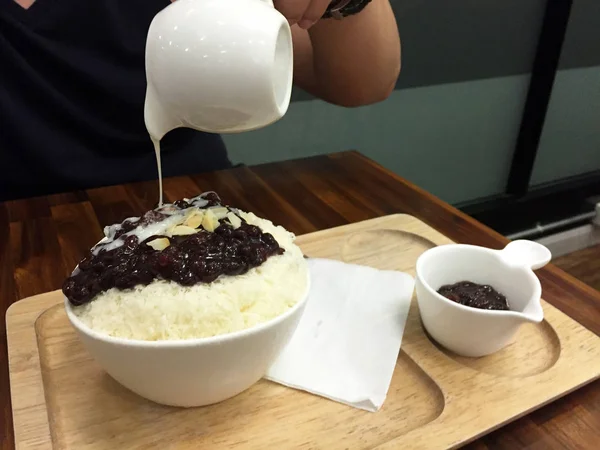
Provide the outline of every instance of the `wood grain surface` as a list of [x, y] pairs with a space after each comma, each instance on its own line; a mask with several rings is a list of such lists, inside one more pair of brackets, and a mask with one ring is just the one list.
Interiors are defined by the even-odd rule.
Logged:
[[[381, 410], [373, 414], [263, 380], [240, 395], [210, 407], [186, 409], [166, 407], [147, 401], [123, 388], [106, 375], [84, 348], [66, 317], [61, 290], [26, 298], [9, 308], [6, 321], [15, 436], [18, 448], [30, 450], [186, 449], [208, 448], [261, 450], [266, 448], [357, 449], [387, 449], [406, 448], [424, 450], [455, 448], [600, 377], [600, 338], [544, 301], [544, 322], [522, 326], [513, 342], [502, 350], [484, 358], [459, 357], [435, 344], [423, 331], [416, 300], [412, 302], [399, 355], [386, 400]], [[333, 259], [384, 269], [404, 271], [414, 275], [417, 258], [427, 249], [452, 242], [411, 215], [395, 214], [303, 235], [296, 240], [306, 255]]]
[[[205, 190], [215, 190], [230, 203], [265, 216], [299, 234], [393, 213], [408, 213], [422, 220], [455, 241], [500, 248], [507, 244], [505, 238], [356, 152], [346, 152], [294, 161], [165, 180], [165, 196], [170, 201]], [[0, 203], [0, 308], [4, 313], [9, 305], [18, 299], [60, 288], [62, 281], [81, 254], [98, 240], [102, 226], [139, 214], [154, 206], [157, 200], [156, 181]], [[600, 382], [595, 382], [476, 441], [469, 447], [476, 449], [499, 448], [513, 449], [526, 448], [596, 448], [600, 438]], [[600, 293], [550, 264], [539, 272], [545, 299], [595, 333], [600, 335]], [[8, 376], [5, 324], [2, 320], [0, 346], [0, 434], [2, 450], [14, 448]]]
[[579, 250], [559, 257], [554, 260], [554, 264], [566, 272], [597, 290], [600, 291], [600, 244], [594, 246]]

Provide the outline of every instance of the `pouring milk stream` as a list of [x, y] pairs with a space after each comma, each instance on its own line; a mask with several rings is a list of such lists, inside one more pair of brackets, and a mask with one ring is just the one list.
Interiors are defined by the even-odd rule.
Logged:
[[185, 127], [211, 133], [235, 133], [257, 129], [275, 122], [285, 114], [289, 105], [292, 86], [293, 63], [291, 30], [287, 21], [274, 7], [271, 0], [176, 0], [156, 15], [149, 28], [146, 45], [146, 65], [147, 89], [144, 110], [145, 124], [155, 148], [159, 180], [159, 205], [163, 203], [160, 139], [174, 128]]

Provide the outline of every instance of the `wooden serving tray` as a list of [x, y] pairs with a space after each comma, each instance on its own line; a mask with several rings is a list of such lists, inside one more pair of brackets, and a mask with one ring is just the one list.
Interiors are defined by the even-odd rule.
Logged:
[[[412, 305], [399, 357], [386, 401], [378, 413], [367, 412], [263, 380], [235, 398], [209, 407], [186, 409], [160, 406], [137, 396], [119, 385], [100, 369], [79, 343], [64, 313], [61, 293], [57, 291], [18, 301], [6, 313], [11, 387], [16, 443], [18, 449], [185, 449], [214, 448], [272, 449], [305, 448], [336, 449], [386, 448], [439, 449], [456, 447], [474, 439], [599, 377], [600, 373], [600, 338], [545, 302], [545, 321], [538, 325], [523, 325], [514, 343], [496, 354], [478, 359], [458, 357], [432, 343], [422, 329], [415, 300]], [[425, 249], [451, 242], [438, 232], [411, 216], [393, 215], [298, 237], [298, 242], [308, 256], [331, 258], [414, 274], [415, 260]]]

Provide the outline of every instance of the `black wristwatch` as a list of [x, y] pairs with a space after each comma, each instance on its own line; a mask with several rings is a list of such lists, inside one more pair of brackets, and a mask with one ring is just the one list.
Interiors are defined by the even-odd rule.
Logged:
[[360, 12], [369, 4], [371, 0], [334, 0], [329, 6], [322, 18], [328, 18], [341, 19], [348, 16], [356, 14]]

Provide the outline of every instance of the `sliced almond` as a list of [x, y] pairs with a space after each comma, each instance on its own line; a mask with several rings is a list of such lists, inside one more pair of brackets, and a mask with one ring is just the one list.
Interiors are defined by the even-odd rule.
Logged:
[[185, 219], [185, 216], [179, 215], [172, 217], [170, 221], [171, 224], [167, 230], [166, 235], [171, 235], [173, 231], [177, 226], [182, 225]]
[[240, 227], [242, 223], [240, 218], [235, 214], [233, 212], [229, 212], [226, 217], [228, 217], [227, 218], [235, 230], [236, 229]]
[[147, 242], [147, 246], [148, 245], [154, 249], [154, 250], [161, 251], [169, 247], [170, 243], [169, 239], [165, 238], [158, 238], [151, 241]]
[[212, 211], [215, 216], [218, 220], [225, 218], [227, 214], [230, 211], [225, 207], [213, 207], [208, 210]]
[[201, 211], [197, 211], [197, 212], [191, 215], [184, 221], [184, 225], [195, 229], [199, 227], [202, 223], [203, 219], [203, 214]]
[[212, 232], [218, 227], [219, 223], [219, 222], [215, 215], [210, 208], [205, 212], [202, 223], [203, 228], [207, 231]]
[[190, 235], [197, 233], [198, 231], [194, 228], [184, 225], [179, 225], [174, 227], [171, 233], [173, 236]]

